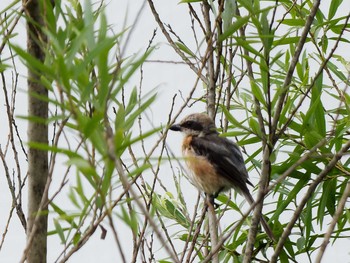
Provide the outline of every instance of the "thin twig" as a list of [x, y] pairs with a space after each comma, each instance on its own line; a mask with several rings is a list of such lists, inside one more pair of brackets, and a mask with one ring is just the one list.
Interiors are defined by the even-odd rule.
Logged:
[[186, 56], [175, 43], [167, 31], [162, 21], [161, 20], [159, 15], [156, 9], [152, 0], [148, 0], [149, 5], [151, 9], [152, 13], [162, 32], [166, 38], [169, 43], [175, 51], [182, 59], [197, 75], [205, 84], [206, 81], [206, 77], [201, 74], [201, 70], [197, 69], [195, 66]]
[[278, 257], [280, 253], [283, 248], [284, 244], [289, 237], [290, 233], [296, 222], [302, 212], [305, 205], [308, 201], [314, 192], [316, 188], [333, 168], [335, 167], [337, 163], [344, 154], [346, 154], [350, 147], [350, 140], [344, 144], [341, 150], [337, 152], [322, 171], [318, 175], [315, 180], [311, 183], [306, 193], [301, 201], [297, 207], [293, 215], [284, 231], [281, 236], [275, 248], [274, 254], [272, 255], [270, 263], [274, 263], [277, 262]]
[[[272, 129], [270, 133], [273, 136], [275, 136], [279, 121], [280, 116], [284, 103], [286, 97], [289, 89], [289, 86], [292, 80], [293, 74], [306, 40], [306, 38], [309, 33], [312, 23], [313, 22], [317, 12], [320, 4], [320, 0], [315, 0], [308, 16], [303, 30], [293, 56], [283, 84], [281, 88], [281, 94], [278, 101], [276, 105], [275, 113], [273, 117], [273, 122], [271, 128]], [[271, 142], [273, 145], [276, 141], [275, 137]]]
[[350, 195], [350, 181], [348, 181], [346, 187], [338, 204], [337, 210], [336, 211], [324, 237], [324, 239], [319, 249], [319, 250], [315, 263], [320, 263], [321, 261], [327, 246], [328, 246], [331, 236], [335, 227], [338, 222], [339, 217], [343, 214], [345, 205]]

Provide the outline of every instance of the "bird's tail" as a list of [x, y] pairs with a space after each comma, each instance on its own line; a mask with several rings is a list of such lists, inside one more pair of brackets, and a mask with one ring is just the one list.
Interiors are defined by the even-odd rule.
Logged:
[[[267, 222], [263, 216], [261, 216], [261, 224], [263, 227], [266, 233], [272, 241], [276, 241], [276, 240], [272, 231], [270, 227]], [[249, 192], [245, 192], [244, 194], [243, 192], [244, 197], [246, 198], [250, 205], [251, 205], [255, 202], [252, 196]]]

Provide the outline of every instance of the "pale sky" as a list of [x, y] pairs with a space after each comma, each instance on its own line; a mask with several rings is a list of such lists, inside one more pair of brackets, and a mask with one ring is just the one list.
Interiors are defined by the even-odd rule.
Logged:
[[[149, 115], [155, 125], [164, 124], [168, 117], [172, 97], [181, 90], [185, 98], [195, 82], [195, 75], [187, 66], [162, 63], [145, 63], [144, 68], [144, 82], [142, 86], [150, 89], [157, 88], [160, 92], [160, 97], [152, 107]], [[105, 240], [101, 240], [99, 230], [95, 234], [86, 245], [71, 258], [69, 262], [82, 262], [89, 263], [98, 262], [102, 263], [117, 262], [119, 257], [111, 232]], [[192, 36], [189, 24], [189, 17], [186, 5], [178, 4], [179, 0], [154, 0], [155, 4], [161, 17], [185, 40], [191, 40]], [[25, 234], [16, 216], [14, 214], [4, 246], [0, 252], [0, 263], [14, 263], [19, 261], [25, 244]], [[146, 48], [154, 30], [158, 27], [146, 4], [126, 50], [128, 55], [142, 51]], [[128, 9], [127, 26], [132, 25], [137, 11], [142, 4], [143, 0], [110, 0], [106, 10], [109, 23], [114, 25], [114, 32], [120, 31], [124, 23], [125, 15]], [[350, 262], [350, 239], [336, 241], [334, 246], [328, 246], [323, 262]], [[0, 233], [2, 234], [6, 222], [11, 201], [6, 179], [0, 172], [0, 215]], [[180, 61], [179, 57], [167, 44], [159, 28], [154, 43], [159, 43], [158, 47], [150, 57], [154, 60], [165, 60]], [[48, 250], [48, 262], [54, 262], [62, 248], [58, 236], [49, 237]], [[26, 115], [26, 94], [19, 92], [17, 100], [17, 115]], [[25, 44], [26, 36], [23, 26], [25, 21], [21, 20], [20, 25], [15, 31], [19, 33], [15, 38], [16, 43]], [[174, 152], [180, 155], [180, 150], [178, 146], [181, 135], [177, 134], [170, 137], [168, 142]], [[3, 96], [0, 94], [0, 123], [7, 122], [4, 105]], [[184, 115], [197, 111], [204, 111], [204, 105], [200, 105], [193, 108], [185, 110]], [[7, 130], [0, 129], [0, 143], [2, 147], [6, 140]], [[194, 187], [188, 183], [189, 195], [196, 196], [197, 192]], [[13, 1], [7, 0], [0, 0], [0, 10]], [[21, 77], [19, 86], [24, 90], [26, 83], [23, 77]], [[20, 130], [26, 129], [25, 121], [18, 121]], [[56, 201], [64, 202], [67, 196], [61, 195]], [[133, 244], [123, 244], [126, 252]], [[24, 74], [23, 68], [19, 66], [18, 70], [20, 74]], [[181, 106], [182, 102], [178, 97], [177, 106]], [[324, 0], [322, 4], [326, 5], [331, 0]], [[129, 229], [125, 228], [125, 234], [129, 236]], [[130, 85], [139, 85], [136, 78], [134, 83]], [[48, 221], [52, 228], [52, 220]], [[1, 163], [0, 171], [4, 168]], [[22, 136], [27, 135], [23, 131]], [[27, 169], [23, 168], [22, 173]]]

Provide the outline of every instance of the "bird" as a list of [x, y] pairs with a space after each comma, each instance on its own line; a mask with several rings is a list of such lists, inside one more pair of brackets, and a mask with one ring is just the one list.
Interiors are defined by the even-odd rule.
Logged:
[[[186, 164], [190, 171], [190, 180], [198, 189], [206, 194], [212, 202], [222, 192], [230, 190], [232, 188], [237, 192], [245, 197], [251, 206], [255, 202], [249, 190], [247, 185], [254, 186], [249, 180], [247, 171], [242, 154], [238, 145], [225, 137], [219, 136], [215, 123], [206, 113], [193, 113], [184, 118], [180, 123], [171, 125], [169, 129], [173, 131], [177, 131], [181, 132], [185, 135], [182, 144], [182, 151]], [[275, 240], [274, 236], [271, 229], [264, 218], [265, 217], [261, 217], [261, 223], [270, 239]]]

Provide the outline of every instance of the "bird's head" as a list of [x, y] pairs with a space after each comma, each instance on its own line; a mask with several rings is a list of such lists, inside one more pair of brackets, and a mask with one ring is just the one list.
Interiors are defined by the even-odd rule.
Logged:
[[170, 127], [170, 130], [176, 131], [180, 131], [187, 135], [202, 136], [212, 134], [216, 134], [218, 133], [214, 122], [207, 114], [203, 113], [196, 113], [186, 116], [179, 124], [175, 124]]

